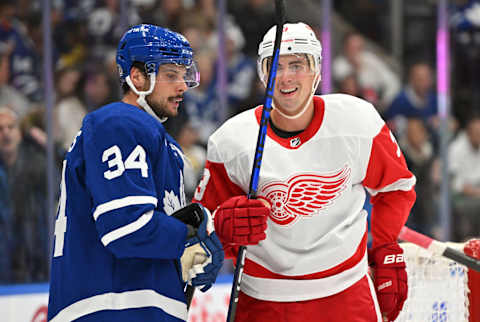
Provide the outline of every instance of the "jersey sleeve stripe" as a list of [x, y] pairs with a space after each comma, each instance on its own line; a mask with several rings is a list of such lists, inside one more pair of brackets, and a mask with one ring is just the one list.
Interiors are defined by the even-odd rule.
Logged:
[[122, 227], [114, 230], [104, 235], [101, 239], [102, 243], [106, 246], [110, 243], [124, 236], [134, 232], [146, 225], [153, 217], [154, 212], [155, 211], [151, 210], [138, 218], [137, 220]]
[[145, 204], [152, 204], [156, 207], [158, 202], [157, 198], [150, 196], [130, 196], [119, 199], [116, 199], [97, 206], [93, 214], [95, 222], [99, 216], [107, 212], [128, 206], [134, 205]]
[[158, 308], [175, 317], [184, 321], [187, 321], [187, 311], [186, 304], [177, 300], [162, 295], [152, 290], [136, 290], [134, 291], [128, 291], [120, 293], [107, 293], [98, 295], [78, 301], [66, 307], [57, 314], [50, 322], [73, 321], [83, 316], [105, 310], [119, 310], [152, 307]]
[[403, 178], [396, 181], [391, 184], [384, 187], [378, 190], [365, 187], [369, 193], [373, 196], [377, 195], [378, 193], [395, 191], [399, 190], [403, 191], [407, 191], [411, 190], [414, 186], [416, 182], [416, 178], [417, 177], [413, 176], [409, 178]]

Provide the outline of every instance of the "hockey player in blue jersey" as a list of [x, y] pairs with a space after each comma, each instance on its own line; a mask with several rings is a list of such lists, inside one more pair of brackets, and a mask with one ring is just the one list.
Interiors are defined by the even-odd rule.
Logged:
[[[186, 282], [205, 291], [214, 283], [224, 257], [221, 244], [215, 234], [208, 211], [199, 205], [186, 205], [183, 184], [183, 156], [178, 144], [166, 133], [160, 121], [166, 118], [176, 116], [179, 104], [185, 91], [198, 85], [199, 77], [188, 41], [181, 35], [164, 28], [151, 25], [141, 25], [130, 28], [123, 36], [117, 49], [117, 62], [124, 93], [122, 101], [107, 105], [87, 115], [63, 162], [61, 192], [55, 226], [48, 313], [48, 321], [150, 321], [186, 321], [187, 307], [184, 292]], [[179, 213], [195, 216], [200, 215], [197, 228], [174, 218]]]

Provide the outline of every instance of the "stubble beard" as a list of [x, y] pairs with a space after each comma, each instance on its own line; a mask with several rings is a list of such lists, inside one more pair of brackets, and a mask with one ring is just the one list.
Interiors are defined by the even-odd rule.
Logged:
[[178, 112], [178, 108], [173, 112], [169, 109], [167, 104], [173, 99], [175, 99], [173, 97], [169, 97], [165, 102], [156, 102], [152, 100], [148, 97], [146, 97], [146, 100], [148, 104], [159, 118], [168, 118], [177, 116]]

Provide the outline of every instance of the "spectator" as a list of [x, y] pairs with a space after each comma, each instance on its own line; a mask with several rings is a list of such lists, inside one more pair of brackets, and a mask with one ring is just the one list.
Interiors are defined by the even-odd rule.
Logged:
[[110, 78], [108, 77], [108, 73], [101, 68], [100, 69], [96, 69], [86, 73], [83, 80], [81, 81], [82, 85], [82, 99], [88, 111], [94, 110], [112, 100], [115, 93], [112, 86]]
[[155, 9], [152, 9], [152, 16], [147, 18], [147, 20], [152, 19], [158, 24], [174, 30], [179, 26], [180, 18], [185, 8], [181, 0], [161, 0], [156, 2], [159, 3]]
[[[43, 39], [41, 19], [40, 15], [33, 14], [29, 16], [25, 23], [24, 28], [21, 28], [16, 41], [15, 46], [10, 58], [11, 79], [10, 80], [11, 84], [25, 95], [33, 102], [40, 102], [43, 98], [43, 89], [41, 80], [42, 70], [43, 43]], [[53, 58], [54, 64], [56, 61], [56, 49], [52, 48]]]
[[453, 199], [453, 208], [455, 216], [455, 236], [457, 240], [463, 240], [469, 237], [477, 235], [480, 230], [480, 217], [479, 213], [480, 205], [480, 115], [477, 113], [468, 119], [466, 126], [465, 131], [460, 132], [457, 137], [451, 144], [449, 148], [449, 166], [452, 177]]
[[252, 84], [256, 78], [256, 66], [254, 60], [243, 53], [242, 50], [245, 45], [245, 39], [240, 28], [232, 21], [228, 20], [226, 24], [226, 49], [228, 88], [228, 102], [231, 109], [238, 110], [241, 104], [249, 97], [252, 90]]
[[404, 88], [395, 98], [384, 115], [390, 126], [400, 137], [405, 130], [407, 117], [418, 117], [422, 119], [426, 125], [433, 129], [433, 123], [438, 123], [437, 118], [437, 97], [433, 87], [433, 74], [432, 69], [428, 63], [424, 62], [419, 62], [412, 65], [408, 71], [408, 81]]
[[190, 119], [192, 126], [198, 131], [200, 144], [206, 145], [209, 135], [214, 132], [221, 123], [220, 114], [220, 109], [216, 89], [216, 85], [214, 71], [214, 53], [209, 50], [204, 50], [196, 53], [196, 59], [201, 76], [199, 86], [190, 90], [184, 94], [184, 102], [185, 109]]
[[377, 93], [373, 89], [363, 88], [360, 84], [358, 78], [355, 74], [350, 74], [341, 80], [337, 87], [339, 92], [342, 93], [347, 94], [361, 98], [366, 100], [375, 105], [378, 101]]
[[345, 36], [343, 44], [343, 53], [334, 59], [332, 69], [333, 77], [336, 82], [341, 82], [341, 80], [354, 72], [357, 76], [360, 84], [364, 89], [373, 90], [380, 99], [376, 106], [379, 112], [383, 112], [397, 94], [400, 89], [400, 82], [396, 74], [379, 58], [376, 55], [365, 48], [365, 41], [362, 35], [356, 32], [351, 32]]
[[2, 166], [4, 157], [8, 160], [10, 155], [14, 155], [17, 149], [21, 139], [20, 132], [18, 126], [13, 126], [12, 123], [16, 123], [16, 115], [3, 105], [0, 109], [0, 196], [0, 252], [3, 256], [0, 256], [0, 284], [12, 283], [12, 261], [11, 257], [13, 253], [12, 250], [12, 228], [11, 224], [12, 218], [12, 212], [10, 202], [9, 182], [6, 167]]
[[6, 207], [10, 212], [10, 216], [13, 240], [11, 241], [12, 253], [12, 277], [11, 282], [43, 282], [48, 280], [48, 226], [46, 198], [46, 176], [45, 172], [46, 166], [45, 154], [27, 139], [23, 138], [20, 130], [18, 117], [14, 111], [6, 107], [0, 107], [0, 172], [5, 179], [2, 183], [2, 190], [9, 196]]
[[386, 117], [392, 118], [398, 115], [411, 116], [417, 116], [428, 122], [430, 118], [436, 116], [437, 112], [437, 101], [435, 92], [433, 86], [433, 72], [431, 66], [426, 62], [419, 62], [412, 64], [408, 71], [408, 82], [404, 88], [396, 97], [387, 111]]
[[54, 38], [59, 50], [59, 60], [57, 64], [58, 68], [77, 66], [85, 63], [88, 57], [90, 49], [90, 45], [88, 42], [88, 34], [87, 25], [85, 20], [70, 20], [64, 22], [54, 34]]
[[254, 85], [256, 77], [254, 61], [239, 50], [244, 46], [245, 40], [239, 27], [234, 24], [232, 20], [227, 20], [225, 28], [226, 58], [227, 71], [226, 88], [227, 104], [223, 107], [220, 100], [217, 75], [218, 59], [216, 65], [214, 52], [210, 48], [218, 47], [217, 41], [217, 37], [214, 37], [214, 43], [197, 53], [196, 57], [202, 77], [200, 81], [200, 86], [190, 91], [185, 94], [185, 106], [191, 120], [193, 126], [198, 130], [200, 142], [206, 146], [208, 137], [226, 118], [238, 112], [246, 100], [250, 98], [251, 92]]
[[[131, 6], [126, 11], [125, 17], [120, 16], [120, 0], [105, 0], [102, 1], [104, 5], [95, 9], [89, 14], [87, 23], [88, 27], [88, 33], [91, 56], [95, 58], [101, 59], [106, 51], [115, 48], [125, 28], [124, 22], [127, 25], [134, 25], [140, 22], [140, 18], [135, 7]], [[123, 18], [127, 21], [122, 21]]]
[[0, 3], [0, 47], [6, 48], [9, 54], [9, 68], [10, 66], [9, 84], [21, 92], [33, 101], [40, 101], [42, 93], [39, 79], [40, 73], [40, 67], [39, 52], [41, 52], [42, 44], [39, 32], [41, 32], [40, 16], [36, 15], [30, 15], [24, 24], [15, 18], [16, 14], [16, 7], [13, 1], [8, 0]]
[[187, 121], [181, 128], [176, 139], [181, 147], [183, 152], [187, 159], [184, 169], [184, 180], [186, 200], [192, 200], [197, 186], [201, 178], [206, 159], [206, 149], [197, 143], [198, 141], [198, 133], [194, 127]]
[[217, 14], [217, 8], [216, 10], [217, 1], [215, 0], [197, 0], [194, 5], [192, 9], [198, 13], [196, 14], [200, 13], [204, 20], [205, 19], [212, 26], [216, 25], [218, 15]]
[[3, 52], [7, 50], [10, 52], [14, 49], [16, 39], [18, 35], [19, 24], [15, 17], [17, 13], [15, 3], [13, 0], [2, 0], [0, 3], [0, 50]]
[[[435, 148], [438, 143], [438, 129], [440, 125], [440, 120], [437, 114], [438, 112], [437, 96], [433, 86], [433, 71], [429, 64], [425, 62], [419, 62], [412, 65], [409, 69], [408, 83], [404, 88], [397, 96], [389, 107], [384, 115], [393, 131], [400, 137], [405, 133], [407, 118], [412, 117], [417, 117], [422, 119], [431, 135]], [[450, 127], [453, 131], [457, 127], [455, 119], [451, 118]]]
[[79, 98], [80, 84], [80, 71], [75, 68], [65, 68], [58, 71], [56, 79], [57, 102], [55, 110], [58, 127], [58, 137], [57, 137], [64, 149], [68, 149], [81, 126], [83, 118], [87, 112], [86, 108], [80, 100]]
[[[35, 106], [21, 121], [21, 131], [25, 141], [39, 149], [45, 154], [47, 150], [48, 138], [46, 131], [45, 117], [46, 113], [45, 108], [40, 106]], [[61, 169], [64, 156], [67, 150], [64, 148], [58, 140], [58, 127], [55, 122], [53, 127], [54, 147], [54, 156], [59, 170]]]
[[7, 106], [14, 107], [17, 114], [21, 116], [25, 115], [29, 109], [30, 103], [26, 97], [20, 92], [16, 89], [8, 84], [10, 73], [10, 69], [9, 56], [5, 52], [0, 54], [0, 106]]
[[191, 44], [192, 48], [196, 51], [202, 50], [209, 46], [210, 43], [209, 40], [212, 35], [214, 27], [211, 20], [205, 18], [204, 16], [193, 9], [191, 9], [184, 12], [179, 19], [179, 24], [178, 28], [185, 36]]
[[[241, 30], [231, 18], [226, 20], [225, 27], [225, 50], [227, 73], [227, 101], [228, 105], [226, 117], [230, 116], [231, 113], [235, 114], [243, 108], [246, 101], [250, 96], [256, 79], [256, 68], [255, 61], [246, 55], [241, 51], [245, 44], [245, 39]], [[217, 76], [218, 65], [217, 61], [214, 75]], [[215, 86], [218, 86], [218, 82], [215, 77]], [[214, 47], [218, 47], [217, 43]]]
[[417, 199], [412, 209], [409, 217], [407, 223], [410, 227], [420, 232], [431, 235], [433, 231], [434, 217], [435, 184], [433, 178], [432, 167], [436, 159], [432, 143], [427, 130], [422, 119], [414, 117], [410, 117], [407, 121], [406, 131], [404, 136], [400, 137], [399, 144], [407, 162], [407, 166], [417, 179], [417, 183], [415, 189], [417, 195], [422, 197]]

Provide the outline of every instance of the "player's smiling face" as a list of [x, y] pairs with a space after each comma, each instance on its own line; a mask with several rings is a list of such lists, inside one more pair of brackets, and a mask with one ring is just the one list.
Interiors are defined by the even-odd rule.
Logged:
[[160, 66], [156, 76], [156, 83], [153, 91], [150, 95], [146, 97], [146, 101], [158, 116], [163, 117], [175, 117], [178, 113], [178, 108], [180, 103], [183, 99], [183, 94], [188, 88], [184, 80], [184, 76], [186, 72], [184, 67], [180, 65], [170, 64], [165, 64]]
[[310, 97], [315, 76], [315, 72], [310, 67], [305, 55], [299, 54], [293, 55], [282, 55], [279, 59], [275, 83], [274, 98], [275, 108], [279, 109], [284, 113], [288, 115], [294, 115], [300, 111], [305, 105]]

